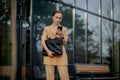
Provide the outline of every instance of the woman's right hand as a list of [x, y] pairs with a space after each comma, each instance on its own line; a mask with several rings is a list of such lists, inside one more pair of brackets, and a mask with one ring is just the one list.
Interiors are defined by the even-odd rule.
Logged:
[[50, 50], [48, 50], [47, 53], [49, 57], [53, 57], [54, 52], [53, 52]]

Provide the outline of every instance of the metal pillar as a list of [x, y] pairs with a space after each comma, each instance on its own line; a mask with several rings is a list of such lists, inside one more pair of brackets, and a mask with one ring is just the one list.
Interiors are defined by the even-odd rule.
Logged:
[[17, 54], [18, 52], [17, 61], [17, 80], [22, 80], [22, 29], [23, 19], [22, 21], [23, 15], [23, 7], [24, 1], [22, 0], [17, 0]]

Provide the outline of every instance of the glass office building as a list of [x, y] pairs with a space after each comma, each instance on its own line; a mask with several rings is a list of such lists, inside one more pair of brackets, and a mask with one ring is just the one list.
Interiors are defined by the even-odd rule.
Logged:
[[[68, 57], [68, 61], [69, 65], [68, 66], [69, 70], [70, 78], [74, 80], [79, 80], [74, 76], [75, 74], [75, 64], [79, 64], [108, 65], [110, 69], [110, 72], [115, 76], [120, 77], [120, 55], [120, 8], [119, 10], [120, 4], [119, 6], [120, 2], [119, 0], [1, 0], [0, 3], [0, 79], [5, 80], [29, 80], [27, 79], [35, 80], [39, 79], [40, 80], [44, 80], [46, 79], [45, 75], [45, 71], [43, 61], [43, 57], [41, 54], [43, 49], [40, 43], [41, 37], [41, 35], [45, 26], [50, 24], [51, 22], [51, 16], [53, 11], [58, 10], [62, 11], [63, 12], [63, 16], [62, 25], [67, 27], [68, 29], [68, 43], [66, 47], [66, 49]], [[57, 70], [56, 73], [56, 79], [59, 80], [59, 76]]]

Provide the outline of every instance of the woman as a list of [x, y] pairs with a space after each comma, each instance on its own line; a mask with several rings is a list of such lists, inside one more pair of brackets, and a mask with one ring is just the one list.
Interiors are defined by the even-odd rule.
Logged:
[[[66, 52], [65, 47], [66, 43], [67, 45], [68, 37], [68, 32], [66, 27], [62, 26], [62, 30], [56, 28], [60, 25], [60, 24], [62, 20], [62, 16], [63, 16], [62, 12], [58, 11], [55, 11], [52, 16], [52, 21], [53, 21], [51, 25], [47, 26], [44, 28], [42, 36], [41, 41], [43, 47], [46, 51], [48, 55], [49, 56], [44, 56], [44, 61], [46, 72], [46, 74], [47, 80], [53, 80], [55, 79], [54, 74], [55, 66], [57, 66], [57, 69], [59, 73], [60, 79], [61, 80], [69, 80], [68, 67], [68, 61]], [[49, 38], [54, 38], [56, 37], [63, 38], [62, 41], [62, 46], [63, 54], [60, 56], [53, 56], [52, 53], [55, 53], [53, 52], [47, 48], [46, 43], [45, 45], [45, 41]]]

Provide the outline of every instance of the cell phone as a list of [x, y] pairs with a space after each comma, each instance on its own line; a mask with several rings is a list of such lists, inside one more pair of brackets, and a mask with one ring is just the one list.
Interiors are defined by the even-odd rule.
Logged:
[[62, 26], [58, 26], [57, 30], [58, 29], [60, 29], [62, 32]]

